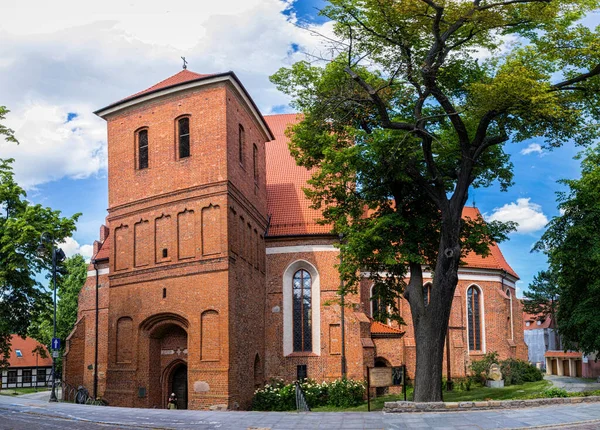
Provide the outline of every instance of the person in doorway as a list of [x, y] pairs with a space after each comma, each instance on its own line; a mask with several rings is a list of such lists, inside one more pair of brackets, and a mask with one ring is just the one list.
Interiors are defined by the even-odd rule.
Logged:
[[176, 397], [175, 393], [172, 393], [169, 398], [168, 403], [168, 409], [177, 409], [177, 395]]

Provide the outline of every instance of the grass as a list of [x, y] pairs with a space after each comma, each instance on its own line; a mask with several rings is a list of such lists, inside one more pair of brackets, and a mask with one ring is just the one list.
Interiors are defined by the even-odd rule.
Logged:
[[[503, 400], [522, 399], [542, 392], [553, 385], [548, 381], [543, 380], [541, 381], [533, 382], [501, 388], [475, 387], [468, 391], [460, 391], [444, 392], [444, 402], [450, 402], [474, 401], [495, 400]], [[383, 409], [384, 403], [394, 401], [403, 400], [403, 396], [399, 394], [371, 398], [371, 411], [377, 411]], [[318, 412], [362, 411], [367, 411], [367, 401], [362, 404], [354, 407], [346, 408], [342, 408], [330, 406], [319, 407], [311, 410]], [[412, 388], [409, 388], [407, 395], [407, 400], [412, 400]]]
[[0, 395], [13, 396], [32, 393], [40, 391], [45, 391], [49, 390], [43, 387], [38, 387], [37, 389], [34, 387], [26, 387], [24, 388], [12, 388], [0, 390]]

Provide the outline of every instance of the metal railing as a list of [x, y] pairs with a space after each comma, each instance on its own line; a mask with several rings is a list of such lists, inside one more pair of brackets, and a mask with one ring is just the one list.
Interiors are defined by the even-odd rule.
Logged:
[[309, 412], [310, 408], [307, 402], [303, 391], [299, 383], [296, 380], [295, 385], [295, 393], [296, 407], [297, 411], [305, 412]]

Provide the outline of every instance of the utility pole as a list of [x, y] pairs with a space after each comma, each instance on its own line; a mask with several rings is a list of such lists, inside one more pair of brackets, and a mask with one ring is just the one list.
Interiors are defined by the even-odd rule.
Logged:
[[[341, 369], [342, 377], [344, 380], [347, 376], [346, 362], [345, 349], [345, 298], [344, 285], [343, 278], [340, 272], [340, 295], [341, 317]], [[341, 246], [340, 249], [340, 268], [343, 262], [343, 256]], [[340, 246], [343, 239], [343, 234], [339, 234]]]

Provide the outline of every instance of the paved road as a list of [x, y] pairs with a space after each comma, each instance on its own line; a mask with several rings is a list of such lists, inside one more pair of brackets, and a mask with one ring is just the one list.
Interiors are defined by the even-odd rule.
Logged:
[[596, 382], [592, 382], [581, 378], [570, 377], [551, 375], [545, 375], [544, 379], [548, 380], [556, 387], [564, 389], [570, 392], [576, 392], [591, 391], [600, 390], [600, 383]]
[[261, 429], [270, 430], [299, 429], [388, 429], [393, 430], [421, 428], [454, 430], [508, 428], [533, 428], [541, 426], [546, 429], [571, 428], [579, 430], [600, 429], [600, 403], [578, 404], [510, 410], [432, 413], [386, 414], [380, 412], [364, 413], [305, 413], [186, 411], [174, 411], [154, 409], [139, 409], [50, 403], [26, 398], [0, 396], [0, 429], [132, 429], [173, 429], [220, 430]]

